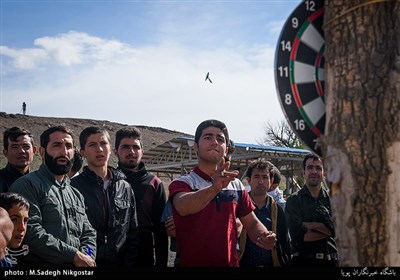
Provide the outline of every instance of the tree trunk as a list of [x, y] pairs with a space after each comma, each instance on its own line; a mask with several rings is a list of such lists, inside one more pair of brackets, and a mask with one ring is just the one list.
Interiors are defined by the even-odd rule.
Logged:
[[342, 0], [325, 0], [324, 28], [325, 36], [325, 85], [326, 119], [325, 135], [321, 139], [324, 161], [327, 171], [327, 179], [331, 184], [331, 194], [339, 256], [339, 266], [400, 266], [400, 191], [400, 6], [400, 1]]

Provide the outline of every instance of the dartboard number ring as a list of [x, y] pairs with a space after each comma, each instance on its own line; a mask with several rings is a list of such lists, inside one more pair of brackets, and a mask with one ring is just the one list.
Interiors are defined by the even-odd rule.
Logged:
[[324, 9], [323, 6], [323, 0], [305, 0], [299, 4], [286, 21], [279, 37], [275, 54], [275, 78], [279, 100], [285, 115], [290, 125], [302, 142], [320, 156], [322, 151], [316, 145], [319, 137], [324, 134], [325, 118], [324, 79], [324, 35], [322, 30]]

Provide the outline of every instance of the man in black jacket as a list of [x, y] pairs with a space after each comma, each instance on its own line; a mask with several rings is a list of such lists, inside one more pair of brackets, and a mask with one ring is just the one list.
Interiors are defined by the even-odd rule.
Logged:
[[168, 254], [168, 239], [163, 221], [161, 223], [161, 218], [166, 202], [166, 196], [164, 186], [159, 178], [149, 173], [141, 159], [144, 153], [141, 132], [136, 128], [123, 128], [116, 132], [115, 151], [118, 158], [118, 168], [127, 176], [127, 180], [131, 185], [134, 191], [137, 204], [137, 211], [139, 231], [139, 243], [138, 266], [167, 266]]
[[79, 138], [81, 148], [80, 153], [86, 160], [88, 165], [84, 167], [83, 172], [71, 179], [71, 185], [75, 187], [81, 192], [85, 199], [86, 211], [90, 222], [97, 232], [97, 255], [96, 260], [98, 267], [117, 266], [125, 266], [130, 267], [136, 265], [136, 261], [138, 250], [138, 237], [136, 207], [135, 199], [133, 191], [129, 183], [125, 180], [125, 175], [115, 168], [108, 166], [108, 161], [112, 151], [109, 134], [105, 129], [97, 127], [87, 127], [81, 133]]
[[335, 239], [335, 231], [332, 216], [329, 193], [322, 186], [322, 182], [324, 178], [324, 169], [321, 159], [313, 154], [307, 154], [303, 160], [303, 174], [305, 181], [305, 185], [300, 190], [288, 197], [285, 211], [293, 248], [292, 261], [293, 266], [337, 266], [338, 257]]
[[3, 136], [3, 143], [4, 147], [3, 154], [7, 158], [8, 162], [6, 167], [0, 170], [0, 192], [7, 192], [12, 183], [17, 179], [25, 174], [29, 173], [30, 169], [30, 164], [32, 163], [34, 155], [36, 152], [37, 147], [34, 145], [34, 141], [31, 132], [23, 128], [17, 127], [13, 127], [4, 131]]

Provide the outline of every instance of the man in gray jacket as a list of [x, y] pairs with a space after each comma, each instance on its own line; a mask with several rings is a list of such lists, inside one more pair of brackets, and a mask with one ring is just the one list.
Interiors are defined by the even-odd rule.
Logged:
[[96, 253], [96, 234], [85, 213], [85, 206], [83, 196], [75, 189], [70, 186], [70, 179], [66, 175], [73, 164], [74, 150], [74, 138], [72, 132], [64, 126], [54, 126], [44, 131], [40, 137], [40, 152], [43, 162], [39, 169], [16, 180], [10, 187], [10, 191], [23, 195], [30, 202], [28, 229], [24, 241], [31, 249], [24, 262], [29, 264], [49, 266], [54, 265], [70, 267], [96, 267], [95, 259]]

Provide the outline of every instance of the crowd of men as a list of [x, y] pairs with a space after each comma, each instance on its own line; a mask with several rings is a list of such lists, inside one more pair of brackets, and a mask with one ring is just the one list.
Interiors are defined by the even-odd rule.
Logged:
[[[234, 146], [225, 123], [212, 119], [201, 122], [196, 129], [193, 149], [197, 153], [198, 163], [191, 171], [174, 179], [166, 190], [160, 178], [148, 172], [142, 160], [144, 150], [141, 131], [133, 126], [116, 131], [114, 146], [108, 131], [102, 127], [90, 126], [81, 131], [77, 140], [73, 132], [67, 127], [60, 125], [48, 128], [41, 134], [38, 148], [31, 133], [23, 127], [13, 127], [3, 131], [4, 145], [3, 154], [7, 159], [7, 164], [0, 172], [0, 267], [117, 267], [167, 267], [170, 242], [177, 254], [176, 267], [264, 267], [315, 266], [336, 266], [338, 260], [329, 194], [322, 186], [324, 171], [321, 159], [311, 153], [303, 159], [303, 172], [305, 183], [302, 189], [285, 199], [279, 195], [280, 172], [272, 163], [264, 159], [251, 161], [245, 173], [249, 188], [248, 192], [238, 177], [239, 171], [229, 169]], [[31, 170], [30, 166], [37, 150], [43, 162], [37, 170]], [[118, 166], [110, 166], [109, 159], [113, 152], [118, 158]]]

